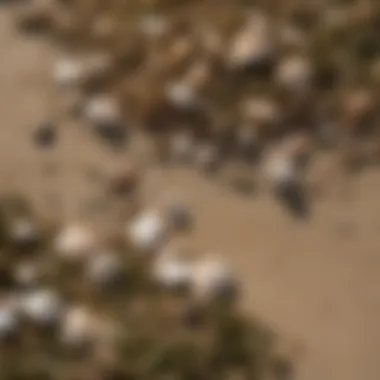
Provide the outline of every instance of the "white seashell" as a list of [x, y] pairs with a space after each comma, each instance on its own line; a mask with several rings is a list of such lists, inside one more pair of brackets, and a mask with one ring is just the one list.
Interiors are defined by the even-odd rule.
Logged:
[[114, 97], [106, 95], [101, 96], [96, 96], [88, 100], [84, 106], [84, 114], [87, 119], [92, 123], [96, 125], [108, 124], [117, 123], [121, 120], [121, 112], [118, 103]]
[[175, 106], [179, 108], [186, 109], [193, 109], [199, 105], [199, 100], [197, 95], [193, 88], [188, 84], [184, 81], [182, 82], [177, 82], [170, 84], [166, 87], [166, 95], [169, 101]]
[[226, 265], [219, 260], [208, 258], [199, 261], [195, 263], [192, 272], [192, 288], [194, 295], [203, 298], [213, 298], [221, 296], [226, 292], [235, 288], [237, 284], [235, 279]]
[[22, 313], [29, 319], [38, 324], [46, 325], [57, 321], [61, 315], [62, 309], [62, 304], [60, 299], [57, 294], [52, 290], [46, 289], [39, 290], [27, 293], [21, 296], [19, 305]]
[[312, 68], [309, 62], [305, 59], [301, 57], [289, 57], [282, 62], [277, 69], [276, 75], [276, 80], [279, 85], [295, 90], [303, 90], [308, 88], [311, 83], [312, 75]]
[[144, 251], [151, 251], [157, 249], [164, 240], [167, 231], [167, 227], [165, 222], [158, 212], [151, 211], [147, 211], [137, 217], [128, 227], [127, 233], [132, 243], [136, 245], [136, 247]]
[[14, 242], [21, 243], [26, 243], [34, 241], [38, 238], [39, 233], [34, 221], [28, 218], [19, 218], [14, 221], [11, 226], [10, 233], [11, 238]]
[[71, 347], [80, 347], [86, 344], [91, 342], [94, 334], [92, 322], [93, 322], [93, 318], [89, 311], [82, 307], [71, 307], [65, 314], [61, 323], [60, 334], [60, 338], [62, 343]]
[[166, 288], [174, 290], [190, 284], [192, 272], [192, 267], [191, 263], [174, 257], [170, 258], [166, 257], [163, 257], [158, 259], [154, 266], [153, 271], [153, 278], [162, 286]]
[[268, 21], [264, 15], [255, 15], [250, 18], [247, 24], [242, 28], [233, 41], [227, 56], [227, 65], [232, 69], [239, 69], [254, 64], [259, 63], [268, 58], [273, 54], [274, 48], [273, 41], [271, 37]]
[[78, 259], [80, 260], [86, 257], [92, 250], [96, 248], [96, 237], [93, 231], [85, 226], [72, 224], [74, 225], [69, 225], [62, 230], [57, 237], [55, 243], [55, 248], [57, 252], [62, 258], [75, 260]]
[[12, 300], [6, 300], [0, 302], [0, 340], [4, 339], [16, 332], [19, 326], [19, 320], [16, 306]]
[[98, 285], [106, 285], [117, 279], [122, 272], [123, 264], [120, 258], [115, 253], [111, 252], [103, 252], [92, 257], [88, 263], [86, 270], [86, 274], [89, 279], [94, 283]]
[[83, 63], [79, 59], [71, 58], [65, 58], [57, 61], [54, 67], [53, 77], [56, 82], [61, 86], [68, 87], [76, 86], [80, 83], [84, 76], [85, 70]]

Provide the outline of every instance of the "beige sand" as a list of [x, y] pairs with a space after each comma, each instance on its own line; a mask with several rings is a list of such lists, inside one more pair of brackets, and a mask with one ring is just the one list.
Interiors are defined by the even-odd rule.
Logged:
[[[231, 193], [224, 187], [206, 181], [193, 173], [176, 173], [172, 171], [165, 180], [174, 192], [178, 192], [193, 205], [199, 223], [192, 243], [202, 252], [212, 251], [225, 256], [240, 275], [245, 291], [245, 305], [286, 337], [301, 343], [304, 348], [297, 358], [297, 379], [310, 380], [378, 380], [380, 376], [380, 240], [380, 197], [378, 191], [380, 184], [380, 174], [373, 172], [362, 174], [357, 183], [351, 200], [347, 201], [337, 196], [330, 196], [316, 202], [313, 219], [307, 223], [295, 223], [268, 195], [258, 195], [247, 200]], [[89, 166], [103, 167], [114, 158], [103, 146], [96, 144], [82, 125], [61, 124], [61, 143], [53, 158], [44, 157], [31, 146], [30, 134], [36, 124], [53, 110], [54, 92], [49, 81], [49, 63], [54, 54], [41, 42], [27, 40], [14, 32], [8, 10], [0, 10], [0, 132], [0, 184], [2, 190], [16, 188], [29, 193], [46, 210], [59, 209], [56, 199], [48, 202], [47, 195], [57, 188], [65, 198], [64, 209], [66, 215], [73, 215], [83, 200], [97, 194], [86, 175]], [[59, 173], [59, 181], [42, 177], [42, 160], [57, 160]], [[340, 237], [336, 228], [345, 219], [353, 228], [352, 236]]]

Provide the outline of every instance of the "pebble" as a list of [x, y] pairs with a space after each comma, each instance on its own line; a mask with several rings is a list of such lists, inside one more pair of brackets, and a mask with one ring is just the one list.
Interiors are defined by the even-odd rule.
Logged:
[[179, 231], [186, 230], [191, 227], [192, 223], [192, 216], [187, 206], [183, 204], [179, 203], [175, 203], [168, 206], [168, 211], [167, 209], [169, 223], [175, 230]]
[[43, 149], [54, 148], [57, 141], [57, 131], [55, 125], [52, 123], [45, 123], [38, 126], [34, 133], [34, 141], [36, 146]]

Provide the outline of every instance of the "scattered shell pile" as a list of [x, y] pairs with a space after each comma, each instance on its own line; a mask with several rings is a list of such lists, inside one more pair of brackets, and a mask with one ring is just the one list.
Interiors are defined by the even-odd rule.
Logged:
[[[262, 151], [280, 139], [306, 132], [316, 143], [315, 149], [339, 145], [340, 141], [352, 140], [353, 144], [375, 134], [378, 141], [377, 110], [380, 54], [377, 40], [380, 18], [371, 1], [336, 1], [330, 0], [307, 2], [259, 1], [253, 5], [246, 1], [220, 2], [209, 0], [158, 1], [128, 0], [117, 1], [85, 0], [29, 0], [20, 5], [16, 15], [19, 28], [28, 31], [45, 31], [65, 52], [57, 62], [52, 75], [62, 90], [79, 90], [81, 113], [100, 134], [120, 143], [135, 128], [143, 128], [160, 135], [184, 159], [190, 143], [176, 137], [178, 133], [186, 132], [188, 138], [212, 147], [199, 154], [206, 167], [214, 156], [229, 156], [249, 150]], [[378, 159], [378, 143], [374, 143], [365, 159]], [[348, 146], [348, 155], [357, 156], [357, 149], [344, 143], [343, 150]]]
[[277, 376], [276, 369], [280, 359], [271, 350], [271, 336], [258, 325], [253, 325], [240, 316], [236, 302], [239, 285], [230, 270], [220, 259], [213, 255], [197, 258], [171, 239], [175, 233], [189, 226], [190, 214], [176, 204], [164, 214], [148, 210], [138, 213], [128, 221], [120, 235], [105, 236], [91, 226], [74, 222], [63, 225], [52, 225], [38, 219], [33, 213], [28, 203], [16, 195], [0, 199], [1, 232], [0, 271], [0, 363], [3, 379], [124, 379], [195, 378], [199, 379], [228, 378], [232, 372], [243, 378], [260, 378], [265, 375]]

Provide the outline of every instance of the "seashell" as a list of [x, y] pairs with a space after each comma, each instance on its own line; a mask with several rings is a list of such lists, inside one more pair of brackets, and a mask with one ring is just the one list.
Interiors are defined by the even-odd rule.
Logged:
[[60, 327], [60, 339], [63, 344], [69, 347], [76, 348], [80, 348], [85, 346], [93, 342], [95, 333], [93, 323], [93, 316], [85, 307], [81, 306], [76, 306], [68, 309], [63, 317]]
[[84, 78], [85, 74], [85, 67], [82, 61], [75, 57], [65, 57], [56, 61], [53, 70], [53, 78], [56, 83], [60, 86], [65, 88], [77, 86], [81, 84]]
[[86, 265], [86, 275], [89, 280], [96, 285], [102, 286], [106, 286], [114, 284], [120, 277], [123, 271], [123, 264], [119, 256], [115, 252], [102, 252], [92, 257]]
[[312, 78], [313, 72], [311, 64], [307, 59], [301, 56], [291, 56], [286, 58], [281, 62], [277, 68], [275, 75], [275, 79], [278, 84], [283, 87], [287, 88], [291, 90], [305, 90], [309, 88], [312, 83]]
[[0, 342], [8, 338], [17, 332], [19, 327], [19, 317], [17, 308], [14, 300], [10, 298], [5, 298], [7, 299], [0, 300]]
[[90, 122], [96, 126], [109, 125], [118, 124], [121, 120], [121, 111], [119, 105], [117, 101], [114, 97], [104, 94], [106, 95], [98, 95], [88, 99], [84, 107], [84, 115], [88, 120]]
[[153, 277], [157, 282], [161, 286], [169, 290], [180, 290], [188, 287], [190, 284], [192, 272], [192, 265], [189, 261], [173, 256], [174, 257], [164, 256], [158, 258], [154, 265], [153, 270]]
[[21, 295], [19, 302], [19, 307], [22, 314], [28, 319], [35, 323], [43, 326], [47, 326], [57, 322], [60, 318], [63, 310], [63, 305], [59, 296], [54, 290], [48, 289], [38, 289]]
[[191, 288], [194, 295], [203, 299], [217, 299], [231, 296], [235, 294], [237, 286], [236, 280], [233, 276], [229, 269], [222, 261], [212, 258], [206, 258], [200, 260], [195, 263], [192, 272]]
[[133, 244], [139, 249], [143, 251], [153, 251], [159, 248], [160, 245], [164, 242], [167, 232], [167, 226], [164, 220], [158, 212], [154, 211], [146, 211], [141, 214], [137, 216], [127, 228], [127, 234]]
[[96, 250], [97, 242], [95, 232], [89, 228], [83, 225], [77, 224], [69, 224], [59, 232], [55, 242], [55, 249], [58, 255], [64, 259], [73, 260], [82, 260], [88, 256], [95, 248]]
[[232, 69], [242, 69], [265, 61], [271, 58], [274, 52], [274, 42], [270, 32], [267, 18], [262, 14], [255, 14], [249, 18], [247, 24], [243, 26], [234, 39], [227, 54], [226, 59], [227, 66]]

